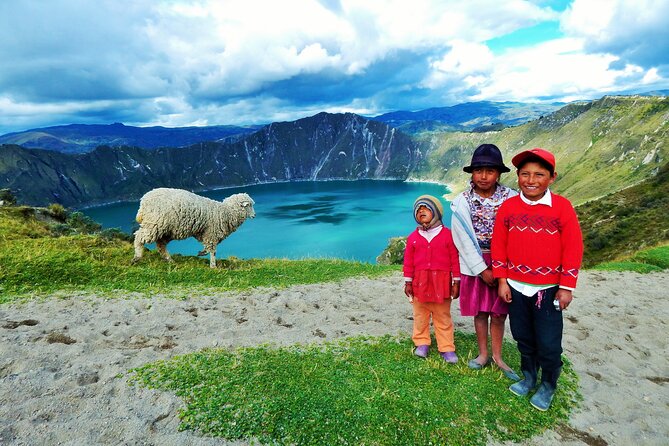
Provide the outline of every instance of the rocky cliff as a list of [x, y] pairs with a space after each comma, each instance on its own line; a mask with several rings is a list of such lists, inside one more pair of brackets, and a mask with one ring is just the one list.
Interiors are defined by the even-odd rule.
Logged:
[[28, 149], [15, 145], [0, 145], [0, 188], [10, 188], [21, 202], [33, 205], [59, 203], [71, 208], [117, 200], [136, 199], [153, 187], [174, 187], [197, 191], [222, 187], [266, 182], [333, 179], [405, 179], [413, 169], [419, 157], [414, 141], [406, 135], [380, 122], [370, 121], [357, 115], [321, 113], [315, 116], [291, 122], [274, 123], [236, 141], [201, 143], [184, 148], [163, 148], [150, 151], [135, 147], [113, 148], [102, 146], [88, 153], [72, 155], [49, 151]]

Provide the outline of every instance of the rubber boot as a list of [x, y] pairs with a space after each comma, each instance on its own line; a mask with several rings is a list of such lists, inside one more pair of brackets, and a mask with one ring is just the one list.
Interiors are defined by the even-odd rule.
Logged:
[[537, 380], [537, 366], [536, 359], [531, 356], [521, 355], [521, 369], [524, 379], [515, 383], [508, 388], [513, 393], [519, 396], [525, 396], [535, 387]]
[[562, 368], [558, 368], [557, 370], [551, 371], [542, 370], [542, 381], [540, 387], [530, 400], [530, 404], [537, 409], [541, 411], [547, 411], [550, 406], [557, 387], [557, 382]]

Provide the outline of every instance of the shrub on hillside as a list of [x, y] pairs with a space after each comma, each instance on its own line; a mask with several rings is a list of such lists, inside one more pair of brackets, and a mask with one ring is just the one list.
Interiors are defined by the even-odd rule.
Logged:
[[406, 246], [407, 237], [394, 237], [389, 240], [389, 245], [385, 249], [376, 259], [377, 263], [381, 265], [401, 265], [403, 262], [404, 251]]
[[126, 233], [117, 228], [111, 228], [102, 230], [99, 234], [102, 239], [110, 241], [116, 239], [131, 242], [133, 241], [133, 236]]
[[47, 208], [50, 215], [55, 219], [61, 222], [65, 222], [67, 219], [67, 210], [61, 204], [55, 203], [51, 203]]
[[4, 188], [0, 190], [0, 202], [4, 205], [15, 205], [16, 203], [16, 198], [10, 189]]
[[102, 226], [81, 212], [77, 211], [70, 214], [67, 220], [67, 224], [78, 233], [90, 234], [98, 232], [101, 230]]

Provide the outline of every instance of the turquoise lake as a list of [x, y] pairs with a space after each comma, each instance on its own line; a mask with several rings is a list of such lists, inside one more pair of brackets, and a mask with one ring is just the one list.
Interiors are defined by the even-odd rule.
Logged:
[[[234, 233], [220, 243], [217, 249], [217, 259], [233, 256], [240, 258], [285, 258], [292, 259], [315, 258], [338, 258], [372, 263], [388, 244], [388, 238], [407, 235], [417, 226], [412, 217], [413, 202], [421, 193], [440, 197], [445, 208], [444, 224], [450, 227], [450, 208], [442, 196], [449, 191], [445, 186], [428, 183], [409, 183], [398, 181], [353, 181], [299, 182], [256, 185], [197, 193], [219, 201], [234, 193], [246, 192], [255, 200], [256, 218], [248, 220]], [[118, 203], [82, 210], [105, 228], [118, 228], [130, 234], [136, 227], [135, 218], [139, 205], [139, 201]], [[166, 248], [172, 254], [196, 255], [202, 246], [194, 238], [170, 242]]]

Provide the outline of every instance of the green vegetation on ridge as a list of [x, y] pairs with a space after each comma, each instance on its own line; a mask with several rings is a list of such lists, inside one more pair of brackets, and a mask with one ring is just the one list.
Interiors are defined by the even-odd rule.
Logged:
[[[575, 204], [580, 204], [632, 186], [655, 175], [661, 166], [669, 157], [669, 97], [616, 96], [603, 98], [594, 102], [569, 104], [553, 114], [520, 126], [505, 129], [497, 132], [475, 133], [454, 132], [450, 133], [426, 134], [419, 138], [423, 157], [412, 174], [412, 178], [436, 180], [446, 182], [454, 194], [461, 191], [468, 183], [468, 176], [460, 169], [469, 163], [473, 150], [482, 143], [494, 143], [500, 148], [508, 165], [513, 155], [523, 150], [535, 147], [543, 147], [556, 154], [558, 178], [553, 188], [557, 193], [564, 194]], [[503, 175], [502, 181], [509, 186], [515, 186], [515, 173]]]
[[591, 266], [606, 261], [616, 260], [634, 255], [638, 251], [654, 247], [669, 242], [669, 163], [666, 163], [659, 171], [657, 175], [637, 185], [581, 205], [576, 208], [584, 236], [585, 249], [584, 266]]

